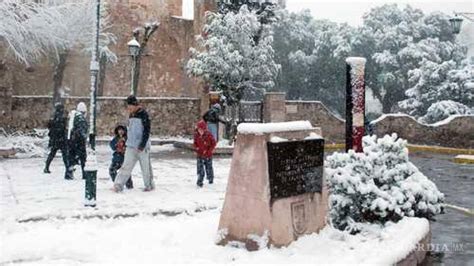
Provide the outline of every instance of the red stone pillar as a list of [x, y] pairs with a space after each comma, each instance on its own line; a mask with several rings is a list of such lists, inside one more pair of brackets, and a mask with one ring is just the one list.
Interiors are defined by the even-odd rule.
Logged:
[[346, 151], [352, 149], [358, 152], [363, 152], [362, 145], [362, 138], [364, 134], [365, 99], [365, 67], [366, 59], [361, 57], [350, 57], [346, 59], [347, 66], [346, 75], [347, 75], [346, 84]]

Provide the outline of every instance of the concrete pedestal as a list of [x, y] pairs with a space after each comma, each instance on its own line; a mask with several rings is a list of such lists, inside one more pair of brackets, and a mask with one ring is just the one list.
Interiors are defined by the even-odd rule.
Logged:
[[246, 134], [238, 133], [232, 160], [225, 200], [219, 224], [219, 237], [217, 244], [225, 245], [231, 241], [239, 241], [245, 243], [247, 250], [255, 250], [262, 247], [262, 242], [258, 241], [258, 237], [268, 237], [268, 241], [263, 241], [267, 245], [273, 245], [279, 247], [288, 245], [302, 235], [317, 232], [325, 226], [328, 201], [328, 192], [323, 178], [322, 193], [306, 193], [286, 198], [271, 200], [268, 164], [267, 144], [273, 137], [277, 137], [292, 140], [303, 140], [314, 133], [321, 135], [319, 127], [305, 130], [278, 132], [272, 132], [252, 134]]

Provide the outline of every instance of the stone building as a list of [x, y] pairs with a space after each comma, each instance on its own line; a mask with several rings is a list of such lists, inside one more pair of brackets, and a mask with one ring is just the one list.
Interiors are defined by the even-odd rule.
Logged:
[[[118, 55], [118, 62], [113, 65], [107, 65], [106, 74], [102, 96], [124, 96], [130, 94], [130, 60], [128, 53], [127, 43], [131, 38], [133, 30], [149, 21], [158, 20], [161, 24], [148, 43], [146, 54], [142, 61], [138, 95], [144, 97], [200, 97], [202, 93], [202, 87], [198, 81], [186, 76], [183, 67], [189, 56], [188, 49], [196, 45], [195, 36], [200, 34], [204, 22], [206, 10], [216, 10], [215, 0], [114, 0], [108, 2], [108, 10], [111, 17], [111, 31], [117, 36], [117, 43], [109, 47]], [[34, 72], [25, 72], [25, 66], [11, 60], [5, 62], [11, 75], [9, 83], [13, 89], [13, 95], [48, 95], [52, 93], [53, 79], [53, 63], [46, 60], [41, 64], [34, 65]], [[68, 94], [72, 96], [86, 96], [89, 92], [90, 75], [89, 70], [90, 56], [86, 55], [80, 51], [72, 51], [68, 57], [62, 85], [68, 88]]]

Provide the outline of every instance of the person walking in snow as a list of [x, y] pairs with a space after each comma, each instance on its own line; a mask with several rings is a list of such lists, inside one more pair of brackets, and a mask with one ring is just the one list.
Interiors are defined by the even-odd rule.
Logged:
[[194, 136], [194, 146], [197, 156], [197, 173], [198, 177], [197, 184], [198, 187], [202, 187], [205, 173], [209, 184], [213, 184], [214, 175], [213, 171], [212, 158], [214, 150], [216, 146], [216, 142], [210, 131], [209, 132], [207, 124], [204, 120], [200, 120], [197, 124]]
[[124, 185], [129, 178], [136, 163], [139, 161], [140, 163], [144, 184], [144, 192], [155, 190], [155, 185], [153, 179], [153, 175], [150, 157], [150, 151], [151, 147], [150, 134], [151, 123], [147, 112], [139, 103], [135, 96], [131, 95], [126, 100], [129, 117], [128, 131], [124, 162], [118, 173], [114, 183], [113, 190], [116, 192], [122, 192]]
[[219, 121], [226, 123], [220, 119], [220, 117], [221, 107], [219, 103], [216, 103], [212, 105], [212, 107], [203, 115], [203, 119], [207, 124], [208, 128], [215, 140], [218, 141], [218, 125]]
[[68, 167], [66, 173], [65, 179], [73, 179], [73, 174], [74, 166], [79, 163], [81, 166], [83, 179], [85, 178], [84, 169], [87, 155], [86, 150], [86, 146], [88, 134], [88, 125], [86, 119], [87, 107], [84, 102], [80, 102], [77, 106], [76, 110], [71, 111], [69, 115], [69, 121], [67, 138], [68, 142], [68, 156], [69, 160]]
[[[109, 145], [113, 152], [112, 162], [109, 168], [109, 173], [113, 183], [114, 182], [118, 171], [122, 165], [124, 161], [124, 157], [125, 153], [127, 136], [127, 131], [126, 127], [122, 125], [118, 125], [114, 130], [115, 137], [111, 141]], [[133, 182], [131, 176], [130, 176], [125, 185], [129, 189], [133, 189]]]
[[68, 165], [67, 149], [66, 140], [66, 122], [67, 118], [64, 114], [64, 106], [60, 103], [55, 103], [55, 111], [52, 119], [48, 123], [48, 131], [49, 141], [48, 146], [50, 149], [43, 172], [48, 174], [51, 173], [49, 167], [57, 152], [59, 149], [61, 152], [63, 161], [66, 169], [67, 169]]

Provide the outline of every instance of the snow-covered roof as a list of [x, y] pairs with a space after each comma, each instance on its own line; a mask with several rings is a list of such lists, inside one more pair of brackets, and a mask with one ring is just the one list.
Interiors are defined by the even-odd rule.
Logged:
[[293, 121], [291, 122], [265, 123], [243, 123], [239, 125], [237, 129], [239, 133], [244, 134], [261, 134], [277, 132], [297, 131], [300, 130], [309, 130], [314, 129], [309, 121]]

